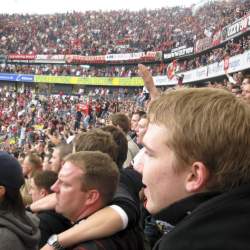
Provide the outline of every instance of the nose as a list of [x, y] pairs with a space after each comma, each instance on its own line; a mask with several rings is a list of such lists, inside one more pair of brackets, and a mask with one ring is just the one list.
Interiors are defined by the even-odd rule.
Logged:
[[59, 190], [59, 180], [57, 180], [51, 187], [50, 189], [54, 192], [57, 193]]
[[134, 159], [134, 165], [133, 165], [135, 170], [142, 174], [143, 173], [144, 165], [144, 160], [145, 156], [144, 149], [141, 149], [141, 150], [136, 156]]

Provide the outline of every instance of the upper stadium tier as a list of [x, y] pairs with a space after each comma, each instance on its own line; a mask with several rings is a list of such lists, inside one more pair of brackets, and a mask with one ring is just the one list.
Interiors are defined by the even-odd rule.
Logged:
[[171, 8], [164, 8], [153, 10], [143, 10], [136, 12], [126, 10], [122, 11], [112, 11], [106, 12], [98, 11], [76, 12], [64, 14], [44, 15], [20, 15], [16, 14], [10, 15], [5, 14], [0, 15], [0, 55], [19, 54], [82, 55], [83, 56], [100, 55], [154, 51], [171, 52], [171, 49], [178, 48], [184, 46], [187, 48], [193, 47], [195, 52], [199, 52], [212, 45], [202, 39], [212, 38], [215, 46], [220, 41], [220, 34], [225, 39], [228, 34], [224, 34], [226, 26], [243, 17], [249, 12], [250, 6], [250, 1], [235, 0], [223, 2], [224, 1], [215, 2], [205, 5], [200, 8], [194, 13], [191, 8], [183, 8], [179, 7]]

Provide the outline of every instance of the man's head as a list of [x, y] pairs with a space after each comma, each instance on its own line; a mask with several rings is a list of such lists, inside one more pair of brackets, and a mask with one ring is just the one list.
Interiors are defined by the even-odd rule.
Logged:
[[126, 137], [124, 133], [118, 128], [114, 126], [110, 125], [100, 128], [102, 129], [102, 130], [110, 133], [113, 137], [113, 138], [117, 145], [118, 154], [116, 162], [119, 168], [120, 170], [127, 158], [128, 146], [128, 142]]
[[77, 136], [74, 141], [74, 152], [85, 151], [100, 151], [104, 153], [106, 153], [117, 163], [118, 148], [117, 145], [112, 136], [109, 132], [102, 131], [101, 129], [92, 129], [92, 130], [85, 132], [82, 133]]
[[126, 134], [129, 132], [130, 128], [130, 123], [129, 119], [125, 114], [121, 113], [116, 113], [112, 114], [110, 118], [112, 125], [113, 125], [119, 128], [120, 129]]
[[[249, 104], [250, 104], [250, 82], [249, 80], [245, 82], [246, 83], [242, 85], [242, 96], [245, 101]], [[244, 81], [243, 81], [244, 83], [245, 79], [249, 79], [247, 78], [245, 78]]]
[[57, 173], [56, 173], [53, 171], [46, 170], [44, 171], [40, 171], [36, 173], [35, 174], [31, 179], [30, 194], [32, 198], [32, 202], [39, 200], [44, 197], [51, 193], [52, 193], [51, 188], [52, 185], [56, 182], [57, 178]]
[[142, 143], [143, 138], [146, 132], [148, 125], [148, 120], [146, 115], [143, 115], [139, 121], [137, 126], [135, 130], [136, 132], [136, 139], [137, 144], [141, 145]]
[[151, 213], [155, 213], [181, 199], [196, 193], [213, 190], [220, 191], [226, 191], [245, 183], [249, 183], [250, 179], [250, 109], [246, 104], [227, 91], [207, 88], [200, 89], [182, 89], [175, 91], [169, 92], [153, 102], [149, 109], [149, 126], [143, 140], [146, 150], [146, 155], [144, 160], [143, 177], [143, 181], [146, 186], [145, 193], [147, 200], [145, 205]]
[[50, 160], [50, 164], [51, 170], [57, 173], [58, 173], [63, 163], [63, 158], [69, 154], [72, 153], [72, 148], [73, 148], [71, 144], [60, 144], [54, 148], [51, 159]]
[[56, 211], [62, 214], [70, 220], [75, 221], [84, 218], [105, 206], [111, 201], [116, 190], [119, 177], [119, 172], [117, 166], [111, 158], [106, 154], [96, 151], [92, 152], [88, 151], [71, 154], [65, 158], [65, 162], [60, 171], [56, 183], [52, 186], [52, 190], [56, 193], [57, 197]]
[[28, 153], [25, 157], [23, 163], [22, 162], [23, 175], [29, 177], [33, 176], [33, 174], [37, 171], [41, 170], [42, 168], [42, 162], [40, 157], [35, 153]]
[[134, 131], [135, 131], [137, 126], [138, 126], [138, 123], [141, 117], [146, 114], [144, 111], [137, 111], [132, 114], [131, 123], [131, 130]]
[[247, 77], [243, 79], [242, 84], [243, 85], [250, 84], [250, 77]]

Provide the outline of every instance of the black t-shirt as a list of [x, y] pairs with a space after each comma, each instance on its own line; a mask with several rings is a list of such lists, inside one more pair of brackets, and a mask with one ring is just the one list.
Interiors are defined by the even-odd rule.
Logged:
[[46, 244], [49, 237], [54, 234], [58, 234], [70, 228], [72, 225], [69, 220], [60, 214], [57, 213], [53, 210], [46, 210], [48, 211], [43, 211], [38, 213], [37, 216], [39, 217], [40, 221], [39, 228], [41, 233], [41, 237], [39, 245], [41, 247], [45, 245]]
[[136, 171], [133, 168], [129, 167], [122, 170], [120, 176], [120, 180], [117, 191], [111, 205], [116, 205], [122, 208], [126, 213], [128, 217], [128, 227], [138, 225], [140, 218], [140, 207], [139, 192], [141, 189], [143, 185], [142, 184], [142, 178], [141, 174]]
[[81, 243], [74, 247], [70, 249], [74, 250], [144, 250], [144, 245], [143, 236], [141, 231], [138, 226], [133, 228], [128, 228], [121, 231], [109, 237], [97, 240], [94, 240]]

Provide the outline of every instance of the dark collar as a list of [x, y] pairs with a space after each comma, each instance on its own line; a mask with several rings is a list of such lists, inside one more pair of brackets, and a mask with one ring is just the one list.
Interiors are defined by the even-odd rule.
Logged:
[[208, 192], [206, 193], [202, 193], [196, 194], [186, 198], [179, 201], [160, 211], [160, 212], [153, 216], [155, 220], [159, 220], [167, 222], [174, 226], [193, 211], [196, 208], [202, 203], [220, 194], [217, 192]]

